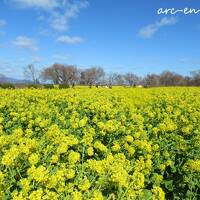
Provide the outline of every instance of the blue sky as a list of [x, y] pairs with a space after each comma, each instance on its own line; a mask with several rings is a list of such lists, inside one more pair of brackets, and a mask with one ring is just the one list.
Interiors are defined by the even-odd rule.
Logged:
[[11, 77], [23, 78], [23, 69], [28, 63], [33, 63], [40, 69], [56, 62], [70, 64], [76, 64], [79, 68], [84, 68], [97, 65], [103, 67], [106, 72], [117, 72], [124, 73], [130, 71], [140, 75], [144, 75], [150, 72], [155, 73], [159, 73], [165, 70], [171, 70], [182, 74], [187, 75], [192, 71], [200, 69], [200, 53], [199, 49], [200, 39], [200, 13], [186, 15], [180, 12], [174, 15], [158, 15], [156, 11], [160, 8], [173, 8], [178, 9], [189, 8], [200, 9], [200, 2], [195, 0], [107, 0], [0, 0], [0, 72]]

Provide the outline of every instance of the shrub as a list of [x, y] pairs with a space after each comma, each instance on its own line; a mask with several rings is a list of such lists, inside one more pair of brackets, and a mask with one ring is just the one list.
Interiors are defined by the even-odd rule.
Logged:
[[2, 83], [1, 85], [0, 83], [0, 88], [7, 89], [15, 89], [15, 85], [11, 83]]
[[68, 84], [60, 84], [59, 87], [59, 89], [63, 89], [70, 88], [70, 85]]
[[37, 89], [42, 88], [42, 85], [38, 84], [29, 84], [28, 83], [27, 88], [32, 88]]
[[45, 84], [42, 86], [46, 89], [53, 89], [54, 87], [54, 85], [52, 84]]

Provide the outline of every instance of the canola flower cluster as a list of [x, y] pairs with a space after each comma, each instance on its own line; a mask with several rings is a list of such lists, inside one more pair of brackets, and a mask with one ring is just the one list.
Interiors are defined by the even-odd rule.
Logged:
[[73, 89], [32, 89], [10, 90], [0, 90], [0, 200], [83, 200], [87, 199], [94, 200], [113, 200], [134, 199], [145, 200], [184, 199], [200, 199], [200, 88], [154, 88], [150, 89], [114, 87], [112, 90], [80, 87]]

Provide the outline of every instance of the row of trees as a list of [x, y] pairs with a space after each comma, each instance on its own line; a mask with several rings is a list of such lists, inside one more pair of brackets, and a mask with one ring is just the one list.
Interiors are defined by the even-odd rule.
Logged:
[[39, 74], [34, 65], [31, 64], [26, 67], [24, 72], [26, 77], [32, 80], [33, 83], [39, 83], [40, 81], [45, 82], [56, 84], [62, 84], [73, 85], [73, 86], [77, 84], [93, 86], [91, 85], [123, 85], [134, 86], [138, 85], [149, 86], [153, 87], [154, 86], [200, 86], [200, 71], [191, 72], [191, 76], [183, 76], [177, 73], [172, 72], [168, 71], [165, 71], [160, 74], [149, 74], [144, 77], [140, 77], [130, 72], [125, 74], [115, 73], [106, 74], [102, 67], [93, 67], [85, 69], [80, 69], [73, 65], [55, 64], [51, 66], [45, 67]]

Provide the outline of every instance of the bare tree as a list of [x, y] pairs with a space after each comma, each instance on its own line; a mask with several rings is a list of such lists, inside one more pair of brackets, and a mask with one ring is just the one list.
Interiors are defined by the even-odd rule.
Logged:
[[183, 85], [184, 81], [183, 75], [182, 77], [180, 74], [178, 74], [173, 72], [167, 71], [165, 71], [161, 73], [160, 76], [159, 81], [160, 79], [160, 85], [165, 86], [172, 86], [179, 85]]
[[186, 85], [186, 83], [185, 78], [181, 75], [177, 73], [174, 73], [173, 80], [173, 85], [180, 86]]
[[124, 75], [116, 73], [114, 75], [115, 84], [118, 85], [124, 85], [125, 82]]
[[140, 79], [138, 76], [132, 73], [128, 73], [124, 75], [124, 78], [128, 85], [130, 86], [134, 86], [138, 84]]
[[191, 72], [193, 85], [198, 86], [200, 86], [200, 70], [196, 71]]
[[60, 66], [60, 65], [56, 63], [52, 65], [52, 66], [44, 68], [42, 72], [41, 73], [41, 78], [45, 81], [51, 81], [55, 84], [60, 84], [61, 82]]
[[34, 84], [39, 83], [38, 72], [34, 65], [32, 64], [27, 65], [24, 69], [24, 75], [26, 78], [31, 80]]
[[[106, 75], [102, 67], [93, 67], [83, 70], [79, 69], [73, 65], [68, 65], [55, 63], [51, 66], [44, 68], [41, 74], [41, 78], [46, 81], [51, 81], [55, 84], [67, 84], [73, 86], [78, 83], [85, 85], [90, 85], [88, 86], [96, 85], [97, 87], [101, 84], [106, 84], [110, 86], [115, 85], [126, 85], [133, 86], [137, 84], [142, 84], [148, 86], [174, 86], [193, 85], [200, 86], [200, 71], [191, 72], [191, 76], [187, 76], [185, 77], [177, 73], [169, 71], [163, 71], [160, 75], [154, 74], [149, 74], [142, 79], [136, 75], [130, 72], [125, 74], [125, 75], [117, 73], [111, 73]], [[34, 65], [29, 65], [26, 69], [27, 74], [32, 78], [33, 82], [36, 82], [36, 71]]]
[[115, 84], [116, 73], [109, 73], [106, 78], [107, 81], [106, 81], [109, 86], [111, 86]]
[[102, 80], [105, 75], [105, 74], [104, 70], [100, 67], [91, 67], [93, 68], [89, 68], [81, 72], [81, 83], [86, 85], [90, 85], [91, 86], [96, 84], [100, 84]]
[[79, 70], [77, 69], [78, 68], [72, 65], [66, 65], [64, 66], [63, 67], [62, 82], [69, 85], [73, 85], [78, 82], [80, 77]]
[[192, 77], [188, 76], [185, 76], [184, 78], [184, 82], [185, 84], [183, 85], [187, 86], [191, 86], [194, 85]]
[[143, 81], [146, 86], [151, 86], [152, 87], [159, 86], [160, 82], [159, 81], [159, 75], [153, 74], [150, 74], [146, 75], [146, 76]]
[[70, 65], [65, 65], [56, 63], [49, 67], [45, 68], [44, 69], [41, 74], [42, 79], [46, 81], [51, 81], [55, 84], [63, 84], [74, 85], [79, 81], [80, 75], [79, 71], [76, 66]]

